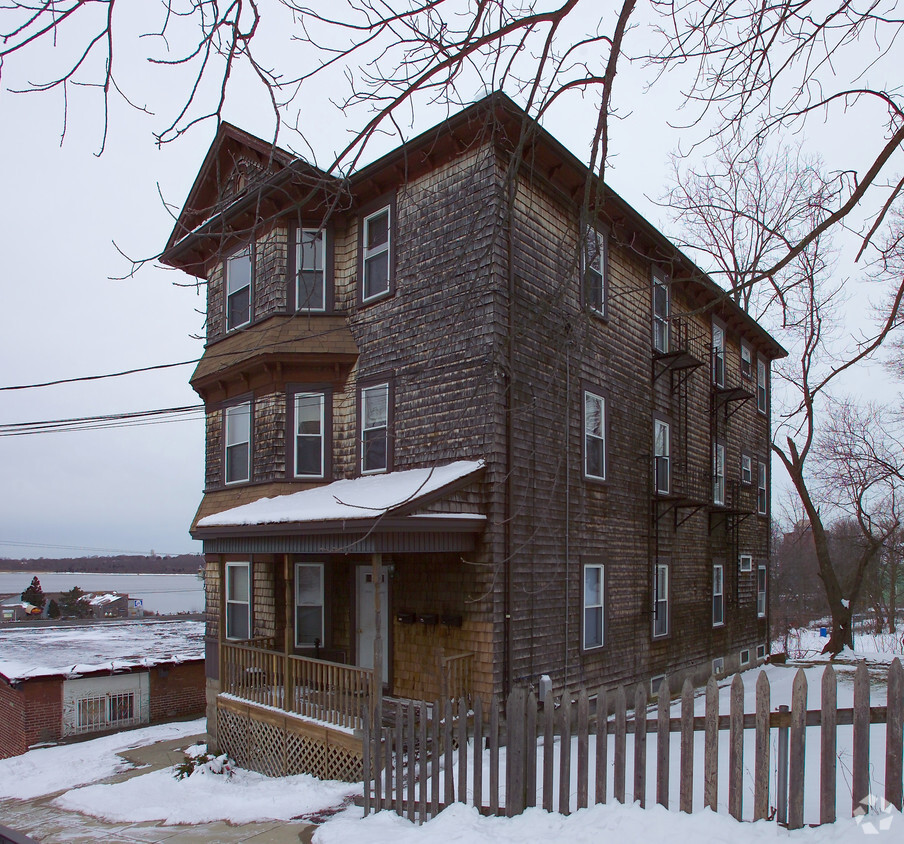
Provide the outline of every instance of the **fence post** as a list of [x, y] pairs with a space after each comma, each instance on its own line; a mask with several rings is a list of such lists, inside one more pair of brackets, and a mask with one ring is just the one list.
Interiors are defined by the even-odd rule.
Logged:
[[419, 787], [419, 823], [424, 824], [427, 818], [427, 748], [428, 744], [427, 737], [427, 702], [423, 699], [420, 703], [420, 719], [418, 732], [420, 748]]
[[404, 751], [405, 717], [406, 707], [400, 701], [396, 706], [396, 730], [394, 759], [395, 765], [395, 786], [396, 814], [404, 816]]
[[567, 689], [563, 695], [560, 711], [561, 724], [560, 739], [560, 760], [558, 810], [560, 814], [566, 815], [570, 814], [570, 775], [571, 743], [571, 700]]
[[626, 735], [626, 698], [623, 686], [619, 686], [616, 692], [615, 720], [614, 759], [614, 798], [621, 803], [625, 802]]
[[660, 683], [657, 691], [658, 699], [657, 740], [657, 769], [656, 800], [658, 804], [668, 808], [669, 802], [670, 734], [670, 688], [667, 674]]
[[433, 751], [432, 755], [431, 778], [431, 798], [430, 813], [431, 817], [435, 817], [439, 811], [440, 793], [440, 783], [442, 768], [442, 731], [441, 727], [442, 719], [442, 700], [436, 699], [433, 705], [433, 715], [431, 727]]
[[634, 801], [639, 801], [641, 809], [645, 807], [646, 777], [646, 715], [647, 697], [646, 686], [643, 682], [636, 686], [634, 712], [634, 788], [633, 797]]
[[821, 686], [821, 751], [820, 790], [820, 824], [834, 823], [836, 819], [836, 785], [837, 685], [835, 673], [832, 665], [827, 665], [824, 671]]
[[807, 693], [807, 680], [803, 669], [799, 668], [795, 676], [792, 688], [792, 701], [789, 768], [788, 828], [793, 829], [802, 828], [803, 824], [805, 777], [805, 756]]
[[595, 803], [607, 803], [607, 767], [608, 745], [608, 702], [606, 689], [602, 685], [598, 691], [597, 697], [596, 750]]
[[888, 672], [886, 747], [885, 800], [902, 811], [902, 748], [904, 748], [904, 670], [899, 659], [895, 657]]
[[453, 735], [454, 735], [453, 726], [454, 717], [453, 702], [450, 698], [445, 698], [444, 703], [445, 714], [444, 733], [444, 802], [447, 807], [455, 800], [454, 793]]
[[536, 807], [537, 775], [537, 699], [532, 689], [527, 696], [527, 703], [525, 745], [525, 807]]
[[483, 734], [482, 699], [480, 695], [475, 695], [473, 707], [474, 727], [473, 780], [474, 795], [473, 804], [479, 811], [482, 806], [483, 762]]
[[589, 702], [586, 690], [582, 689], [578, 698], [577, 734], [578, 746], [577, 789], [577, 809], [587, 808], [588, 802], [589, 752], [588, 726], [589, 722]]
[[495, 694], [491, 697], [489, 728], [490, 762], [489, 770], [490, 804], [490, 810], [491, 814], [498, 816], [499, 812], [499, 702]]
[[688, 813], [693, 812], [693, 773], [694, 751], [694, 688], [688, 676], [683, 684], [681, 696], [681, 740], [679, 797], [680, 811]]
[[714, 813], [717, 809], [718, 779], [718, 754], [719, 732], [718, 728], [719, 714], [719, 692], [715, 677], [711, 675], [706, 687], [705, 728], [704, 755], [704, 806], [708, 806]]
[[543, 769], [543, 778], [542, 787], [543, 793], [542, 806], [545, 811], [552, 812], [554, 808], [553, 786], [554, 778], [554, 701], [551, 688], [547, 688], [543, 701], [544, 709]]
[[770, 721], [770, 685], [765, 671], [760, 670], [756, 685], [756, 712], [755, 767], [754, 820], [767, 819], [769, 811]]
[[406, 709], [408, 714], [407, 727], [407, 746], [406, 761], [408, 800], [408, 808], [407, 817], [409, 821], [414, 822], [416, 814], [415, 788], [417, 779], [416, 774], [415, 730], [416, 712], [415, 703], [412, 701], [407, 704]]
[[364, 719], [362, 749], [363, 753], [362, 766], [362, 777], [364, 785], [363, 798], [363, 812], [365, 817], [369, 815], [371, 807], [371, 789], [373, 781], [371, 766], [371, 727], [370, 718], [366, 715]]
[[511, 817], [524, 811], [524, 770], [525, 694], [524, 687], [517, 687], [509, 695], [506, 708], [506, 816]]
[[732, 681], [730, 693], [729, 771], [729, 813], [738, 821], [742, 820], [743, 754], [744, 730], [744, 685], [740, 674], [736, 674]]
[[854, 685], [852, 800], [852, 816], [868, 813], [869, 781], [869, 679], [865, 662], [860, 662], [855, 672]]
[[[778, 728], [777, 791], [777, 822], [781, 824], [787, 824], [788, 816], [788, 775], [789, 753], [789, 726], [783, 719]], [[780, 705], [778, 710], [780, 717], [790, 714], [790, 708], [786, 705]]]
[[458, 703], [458, 745], [459, 761], [458, 768], [458, 802], [467, 803], [467, 799], [468, 735], [468, 707], [465, 697], [460, 697]]

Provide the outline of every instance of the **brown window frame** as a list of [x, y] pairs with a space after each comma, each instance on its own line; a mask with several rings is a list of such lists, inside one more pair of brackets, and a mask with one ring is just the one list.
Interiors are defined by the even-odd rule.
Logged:
[[[333, 384], [323, 382], [311, 383], [292, 382], [286, 385], [286, 479], [304, 482], [330, 482], [333, 478], [332, 464], [333, 418]], [[296, 436], [296, 396], [305, 394], [321, 395], [323, 399], [322, 430], [322, 472], [321, 476], [307, 475], [297, 475], [296, 470], [297, 451]]]
[[[297, 313], [316, 316], [336, 313], [335, 304], [334, 273], [334, 234], [332, 226], [307, 224], [303, 221], [290, 223], [288, 228], [286, 280], [287, 284], [286, 299], [288, 313]], [[324, 306], [322, 309], [299, 308], [297, 301], [297, 258], [298, 244], [297, 240], [299, 231], [323, 231], [324, 241]]]
[[[386, 194], [362, 207], [358, 216], [358, 232], [357, 239], [358, 253], [357, 266], [358, 272], [357, 303], [360, 308], [366, 307], [393, 296], [396, 288], [396, 259], [398, 231], [396, 194]], [[367, 257], [365, 253], [365, 229], [367, 220], [374, 217], [385, 209], [389, 211], [387, 289], [371, 296], [365, 297], [365, 262]]]

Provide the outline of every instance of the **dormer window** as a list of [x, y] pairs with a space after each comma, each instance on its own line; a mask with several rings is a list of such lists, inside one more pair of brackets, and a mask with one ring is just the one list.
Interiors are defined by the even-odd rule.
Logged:
[[361, 295], [363, 304], [390, 293], [391, 284], [391, 206], [386, 205], [363, 219], [362, 270]]
[[253, 252], [250, 243], [226, 259], [226, 330], [230, 331], [248, 324], [251, 319], [251, 304], [253, 269]]
[[296, 274], [295, 305], [297, 311], [312, 312], [322, 312], [326, 310], [326, 234], [323, 229], [299, 228], [296, 232]]

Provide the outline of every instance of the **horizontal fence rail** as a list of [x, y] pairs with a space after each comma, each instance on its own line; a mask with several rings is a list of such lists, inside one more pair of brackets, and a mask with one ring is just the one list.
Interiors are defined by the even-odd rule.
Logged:
[[371, 692], [374, 673], [370, 669], [296, 656], [242, 644], [224, 642], [221, 646], [223, 665], [221, 691], [245, 700], [351, 730], [362, 730]]
[[[837, 708], [837, 674], [830, 664], [821, 677], [821, 709], [807, 711], [807, 675], [799, 668], [794, 677], [790, 705], [773, 706], [769, 679], [762, 671], [755, 681], [755, 712], [744, 712], [744, 681], [736, 674], [728, 690], [728, 713], [720, 713], [720, 689], [711, 677], [701, 702], [688, 680], [674, 704], [681, 714], [673, 718], [668, 677], [662, 681], [655, 713], [648, 712], [647, 684], [638, 685], [629, 701], [626, 689], [587, 691], [555, 701], [550, 693], [540, 702], [531, 690], [515, 689], [505, 701], [505, 719], [498, 699], [493, 697], [486, 712], [478, 696], [470, 710], [465, 698], [401, 703], [391, 729], [376, 721], [365, 722], [365, 812], [389, 809], [423, 822], [454, 802], [469, 803], [488, 815], [513, 816], [534, 805], [565, 814], [610, 799], [625, 802], [628, 791], [642, 807], [650, 801], [688, 813], [704, 806], [727, 813], [739, 820], [774, 819], [792, 829], [804, 826], [806, 808], [815, 823], [834, 823], [838, 799], [839, 727], [851, 728], [850, 751], [842, 756], [852, 815], [883, 810], [886, 805], [902, 810], [902, 727], [904, 723], [904, 669], [896, 658], [889, 668], [887, 706], [870, 706], [869, 674], [863, 662], [855, 669], [853, 708]], [[870, 725], [884, 725], [884, 754], [875, 759], [876, 736], [870, 757]], [[806, 780], [814, 786], [808, 793], [818, 795], [818, 806], [805, 807]], [[872, 794], [871, 780], [884, 769], [882, 794]], [[807, 753], [808, 727], [812, 746]]]

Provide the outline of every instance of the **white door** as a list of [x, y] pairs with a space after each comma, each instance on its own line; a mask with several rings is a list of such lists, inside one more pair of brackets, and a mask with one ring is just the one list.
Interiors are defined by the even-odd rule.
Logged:
[[[374, 642], [376, 631], [374, 607], [374, 588], [372, 566], [357, 566], [357, 624], [356, 641], [357, 663], [360, 667], [373, 668]], [[388, 682], [388, 660], [389, 646], [388, 633], [389, 629], [388, 620], [389, 615], [387, 567], [381, 567], [380, 583], [381, 631], [383, 649], [382, 674], [384, 682]]]

